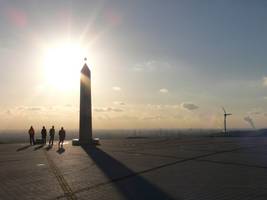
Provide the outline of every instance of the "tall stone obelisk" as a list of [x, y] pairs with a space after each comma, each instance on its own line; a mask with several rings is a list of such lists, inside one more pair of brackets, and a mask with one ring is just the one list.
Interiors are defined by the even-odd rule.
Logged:
[[[85, 61], [85, 63], [81, 71], [80, 86], [80, 112], [79, 131], [79, 143], [82, 144], [92, 144], [92, 115], [91, 96], [91, 74], [90, 70]], [[86, 62], [86, 57], [85, 60]]]

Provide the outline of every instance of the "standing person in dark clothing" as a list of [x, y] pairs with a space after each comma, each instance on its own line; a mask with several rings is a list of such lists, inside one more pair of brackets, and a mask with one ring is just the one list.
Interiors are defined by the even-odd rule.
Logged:
[[66, 133], [63, 127], [62, 126], [59, 132], [59, 137], [58, 148], [63, 148], [63, 144], [65, 139]]
[[30, 141], [30, 145], [35, 145], [35, 143], [34, 136], [35, 132], [33, 128], [33, 126], [31, 126], [28, 132], [29, 133]]
[[53, 146], [53, 144], [55, 132], [54, 126], [52, 126], [52, 127], [49, 131], [50, 136], [49, 143], [49, 147], [50, 145]]
[[43, 144], [46, 144], [47, 130], [46, 131], [45, 127], [44, 125], [41, 131], [42, 138]]

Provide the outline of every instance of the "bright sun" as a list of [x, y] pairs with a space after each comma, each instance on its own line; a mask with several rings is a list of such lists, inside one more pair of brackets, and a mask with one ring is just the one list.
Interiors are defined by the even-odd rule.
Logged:
[[51, 46], [45, 48], [43, 61], [44, 73], [47, 83], [51, 86], [61, 90], [67, 90], [75, 88], [79, 84], [80, 72], [83, 63], [83, 59], [86, 55], [86, 51], [79, 44], [71, 43], [62, 43]]

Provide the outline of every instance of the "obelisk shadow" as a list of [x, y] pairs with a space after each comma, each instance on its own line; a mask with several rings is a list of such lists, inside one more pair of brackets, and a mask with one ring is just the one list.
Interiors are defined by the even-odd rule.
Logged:
[[172, 197], [163, 191], [158, 187], [152, 183], [147, 180], [139, 174], [135, 172], [122, 163], [111, 156], [107, 153], [102, 150], [101, 149], [91, 145], [91, 146], [87, 145], [87, 146], [82, 145], [82, 147], [88, 155], [110, 180], [116, 187], [125, 198], [126, 199], [136, 199], [140, 200], [144, 199], [145, 200], [151, 199], [156, 200], [173, 199]]

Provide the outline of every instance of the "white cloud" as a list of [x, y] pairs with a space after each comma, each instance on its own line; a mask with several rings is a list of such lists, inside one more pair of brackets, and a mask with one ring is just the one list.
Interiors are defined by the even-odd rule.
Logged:
[[137, 72], [144, 71], [150, 71], [162, 69], [166, 70], [167, 69], [171, 68], [171, 66], [168, 62], [164, 61], [150, 60], [142, 63], [140, 63], [136, 64], [133, 68], [133, 70]]
[[121, 91], [121, 88], [117, 86], [113, 86], [112, 89], [115, 91]]
[[254, 108], [247, 112], [247, 114], [248, 116], [253, 115], [260, 115], [264, 114], [264, 113], [263, 109], [258, 107], [259, 108]]
[[126, 105], [126, 103], [119, 101], [114, 101], [113, 104], [118, 105]]
[[106, 114], [103, 113], [101, 116], [98, 116], [94, 118], [94, 119], [106, 121], [109, 120], [109, 121], [111, 120], [115, 122], [115, 123], [119, 121], [136, 121], [140, 120], [137, 116], [125, 115], [114, 116], [110, 116]]
[[139, 120], [164, 120], [172, 118], [171, 116], [162, 114], [152, 114], [146, 113], [146, 114], [140, 117], [139, 116]]
[[128, 121], [135, 120], [139, 120], [139, 118], [135, 116], [125, 115], [121, 115], [123, 116], [114, 117], [113, 119], [122, 120], [126, 120], [124, 121], [130, 120]]
[[139, 72], [144, 70], [145, 69], [140, 66], [135, 66], [133, 69], [134, 71]]
[[104, 107], [102, 108], [94, 108], [93, 110], [96, 112], [123, 112], [123, 109], [110, 107]]
[[249, 111], [248, 114], [249, 115], [261, 115], [263, 113], [261, 111], [257, 110], [251, 110], [253, 111]]
[[100, 120], [110, 120], [111, 118], [107, 115], [100, 115], [102, 116], [98, 116], [97, 119]]
[[147, 104], [147, 108], [151, 110], [162, 110], [163, 109], [163, 105], [151, 104]]
[[199, 108], [200, 107], [192, 103], [182, 103], [181, 106], [183, 109], [190, 110], [195, 110]]
[[117, 108], [108, 108], [109, 111], [116, 112], [123, 112], [123, 109]]
[[40, 107], [28, 107], [27, 110], [30, 111], [39, 111], [43, 109]]
[[39, 111], [45, 110], [45, 108], [40, 106], [34, 106], [36, 107], [32, 106], [34, 107], [28, 106], [19, 106], [21, 107], [17, 107], [16, 106], [15, 111], [23, 112], [30, 111], [30, 112]]
[[166, 104], [147, 104], [146, 107], [150, 110], [165, 110], [169, 109], [174, 110], [174, 109], [176, 110], [180, 108], [180, 105], [178, 105], [172, 104], [174, 105]]
[[248, 114], [254, 115], [258, 115], [263, 114], [259, 111], [253, 111]]
[[165, 88], [163, 88], [159, 89], [159, 92], [162, 93], [168, 93], [169, 91], [169, 90]]
[[62, 115], [62, 112], [64, 115], [68, 114], [72, 114], [74, 111], [75, 113], [78, 111], [76, 107], [72, 106], [70, 107], [65, 105], [61, 106], [57, 106], [56, 105], [52, 106], [20, 106], [9, 109], [7, 113], [5, 114], [8, 114], [16, 116], [30, 116], [35, 115], [37, 114], [41, 116], [56, 115]]
[[93, 110], [96, 112], [106, 112], [107, 111], [106, 108], [94, 108]]
[[161, 116], [159, 115], [153, 115], [149, 116], [145, 116], [140, 119], [142, 120], [160, 120], [161, 118]]
[[267, 88], [267, 77], [263, 77], [263, 86], [266, 86]]

